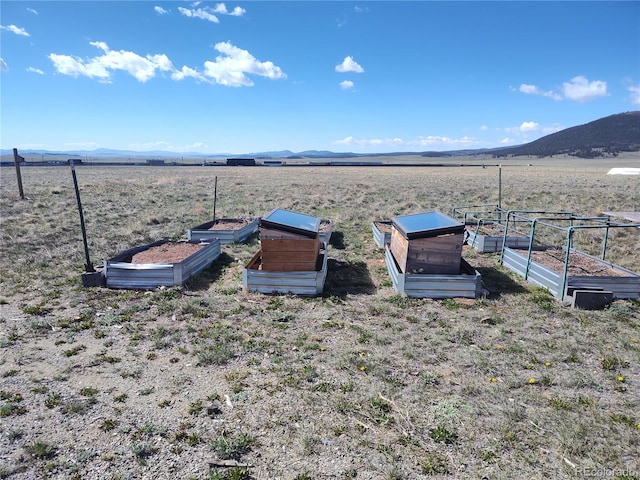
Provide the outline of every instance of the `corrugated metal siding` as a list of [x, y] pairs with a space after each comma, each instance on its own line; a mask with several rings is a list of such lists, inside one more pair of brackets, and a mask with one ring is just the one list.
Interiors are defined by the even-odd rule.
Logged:
[[210, 243], [189, 257], [178, 263], [172, 264], [136, 264], [130, 263], [132, 255], [139, 252], [160, 244], [167, 243], [167, 240], [131, 249], [118, 255], [112, 259], [104, 261], [104, 271], [107, 288], [136, 289], [151, 289], [163, 286], [180, 286], [191, 277], [206, 268], [218, 258], [221, 252], [219, 239], [213, 239]]
[[[478, 234], [472, 231], [468, 231], [467, 244], [471, 246], [482, 253], [491, 253], [500, 252], [502, 248], [504, 237], [500, 236], [489, 236]], [[529, 237], [507, 237], [506, 242], [507, 247], [518, 248], [528, 248], [529, 244]]]
[[419, 298], [452, 298], [456, 297], [477, 298], [482, 288], [480, 274], [471, 267], [466, 261], [462, 258], [462, 269], [469, 273], [456, 275], [424, 274], [402, 274], [389, 248], [385, 246], [385, 259], [388, 271], [392, 279], [395, 290], [408, 296]]
[[[586, 254], [580, 252], [581, 254], [622, 273], [627, 276], [620, 277], [614, 276], [568, 276], [567, 281], [567, 287], [578, 288], [599, 288], [613, 292], [614, 298], [626, 299], [640, 298], [640, 274], [636, 273]], [[548, 289], [552, 295], [558, 298], [564, 298], [564, 293], [562, 289], [562, 275], [549, 269], [534, 261], [530, 261], [527, 281]], [[524, 277], [526, 276], [527, 260], [526, 251], [521, 254], [509, 248], [504, 248], [502, 265]]]
[[[372, 224], [372, 229], [374, 240], [377, 246], [381, 248], [385, 248], [385, 245], [391, 241], [391, 232], [383, 233], [378, 227], [374, 221]], [[384, 222], [389, 224], [392, 222]]]
[[507, 247], [503, 252], [502, 264], [509, 269], [527, 279], [533, 283], [548, 289], [555, 297], [559, 296], [560, 292], [561, 275], [535, 262], [531, 261], [529, 265], [528, 278], [527, 275], [527, 259], [528, 251], [523, 251], [522, 255], [512, 249]]
[[318, 271], [298, 271], [286, 272], [258, 270], [254, 268], [250, 268], [254, 262], [253, 259], [243, 271], [243, 288], [247, 291], [266, 293], [290, 293], [305, 296], [315, 296], [323, 292], [327, 273], [327, 261], [328, 253], [326, 249], [323, 254], [322, 268]]
[[562, 297], [561, 287], [562, 279], [561, 274], [551, 270], [536, 262], [531, 261], [529, 267], [528, 280], [533, 283], [548, 289], [552, 295], [559, 298]]

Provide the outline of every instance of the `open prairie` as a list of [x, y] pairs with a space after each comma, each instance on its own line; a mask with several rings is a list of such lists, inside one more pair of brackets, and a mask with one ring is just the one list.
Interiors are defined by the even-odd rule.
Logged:
[[[194, 167], [76, 166], [92, 263], [96, 266], [124, 250], [164, 238], [184, 239], [188, 229], [212, 219], [215, 177], [217, 182], [217, 218], [261, 216], [278, 207], [334, 220], [325, 292], [315, 298], [243, 292], [242, 269], [260, 247], [256, 236], [245, 244], [223, 245], [221, 258], [183, 287], [141, 291], [81, 287], [85, 260], [77, 206], [69, 167], [22, 167], [25, 201], [19, 198], [14, 168], [1, 168], [0, 335], [0, 479], [408, 479], [427, 478], [486, 479], [640, 478], [640, 301], [619, 299], [602, 311], [575, 310], [499, 265], [500, 254], [481, 254], [464, 245], [463, 257], [481, 273], [488, 297], [475, 299], [412, 299], [396, 293], [386, 269], [383, 252], [374, 242], [370, 224], [393, 216], [437, 210], [447, 214], [456, 206], [499, 203], [498, 170], [495, 159], [476, 160], [477, 167], [458, 167], [455, 160], [428, 159], [450, 165], [435, 167]], [[581, 215], [640, 210], [640, 177], [605, 175], [611, 167], [638, 167], [639, 157], [633, 154], [609, 160], [588, 161], [562, 158], [505, 160], [501, 169], [503, 209], [569, 210]], [[612, 233], [606, 258], [633, 271], [640, 271], [640, 229]], [[584, 239], [586, 249], [601, 246], [599, 232]]]

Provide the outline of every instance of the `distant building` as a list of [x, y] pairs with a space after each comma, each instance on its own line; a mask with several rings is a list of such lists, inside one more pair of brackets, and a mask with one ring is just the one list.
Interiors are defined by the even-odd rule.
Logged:
[[83, 163], [82, 159], [77, 159], [77, 158], [75, 159], [68, 159], [68, 164], [71, 165], [71, 164], [75, 165], [79, 165], [83, 164]]
[[157, 166], [164, 166], [165, 164], [165, 160], [161, 159], [147, 159], [146, 162], [148, 165]]
[[225, 163], [229, 166], [256, 166], [256, 162], [254, 158], [228, 158]]

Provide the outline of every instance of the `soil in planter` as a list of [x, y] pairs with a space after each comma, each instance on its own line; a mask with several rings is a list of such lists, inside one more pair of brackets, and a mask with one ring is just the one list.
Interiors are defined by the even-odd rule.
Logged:
[[169, 264], [178, 263], [182, 261], [195, 253], [205, 246], [204, 244], [186, 243], [167, 243], [150, 248], [133, 255], [131, 263], [144, 264]]
[[392, 225], [390, 222], [386, 222], [374, 221], [374, 224], [379, 231], [384, 234], [389, 233], [391, 233], [392, 229]]
[[251, 220], [237, 219], [230, 220], [218, 220], [214, 225], [209, 228], [209, 230], [230, 230], [232, 231], [241, 229], [250, 223], [251, 223]]
[[[570, 252], [569, 261], [567, 272], [569, 276], [588, 276], [611, 277], [622, 277], [629, 276], [622, 272], [618, 271], [608, 266], [577, 252]], [[531, 252], [531, 260], [544, 266], [549, 269], [561, 274], [564, 268], [565, 255], [566, 250], [563, 248], [558, 248]], [[521, 252], [526, 255], [526, 251]]]
[[328, 232], [331, 228], [331, 222], [327, 220], [321, 220], [319, 227], [319, 231], [320, 233], [324, 233]]

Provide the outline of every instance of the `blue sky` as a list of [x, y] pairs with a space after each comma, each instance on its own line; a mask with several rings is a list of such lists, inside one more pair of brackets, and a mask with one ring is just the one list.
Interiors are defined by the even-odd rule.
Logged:
[[141, 151], [157, 150], [206, 153], [251, 153], [287, 149], [371, 153], [489, 148], [530, 142], [550, 133], [625, 111], [640, 110], [640, 2], [512, 2], [254, 1], [244, 2], [86, 1], [4, 1], [0, 2], [1, 149], [74, 151], [104, 148]]

